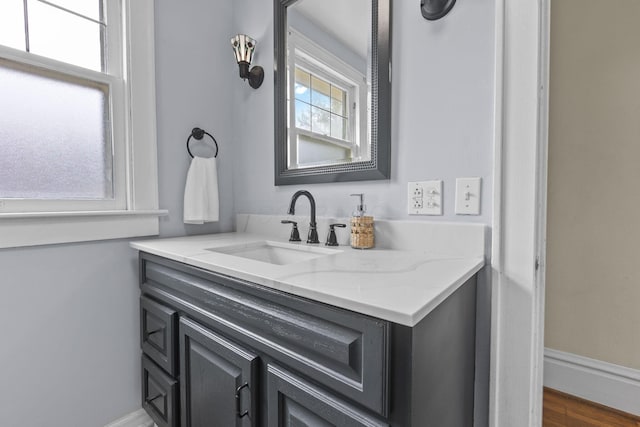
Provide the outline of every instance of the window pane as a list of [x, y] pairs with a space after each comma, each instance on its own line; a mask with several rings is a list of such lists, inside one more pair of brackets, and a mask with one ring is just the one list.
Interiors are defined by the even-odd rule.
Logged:
[[295, 84], [295, 98], [306, 102], [307, 103], [311, 103], [310, 94], [310, 75], [306, 72], [297, 68], [295, 73], [296, 77]]
[[29, 0], [29, 30], [30, 52], [97, 71], [102, 71], [102, 54], [101, 25], [76, 16], [35, 0]]
[[346, 102], [346, 92], [332, 85], [331, 90], [331, 112], [342, 116], [346, 116], [344, 109]]
[[0, 198], [57, 199], [113, 199], [112, 151], [108, 119], [108, 87], [77, 79], [73, 81], [61, 78], [50, 72], [31, 69], [29, 73], [24, 67], [2, 60], [0, 64]]
[[340, 116], [335, 115], [331, 114], [331, 136], [343, 140], [347, 140], [346, 135], [346, 120]]
[[23, 0], [0, 0], [0, 45], [6, 46], [25, 51], [25, 38], [24, 15]]
[[330, 87], [329, 83], [314, 76], [313, 75], [311, 79], [312, 97], [311, 104], [318, 107], [325, 109], [328, 111], [330, 110]]
[[317, 133], [324, 135], [330, 135], [330, 113], [326, 110], [315, 107], [312, 107], [312, 126], [311, 128], [312, 132]]
[[102, 21], [100, 12], [101, 8], [101, 0], [46, 0], [51, 3], [56, 4], [60, 6], [98, 21]]
[[296, 127], [300, 129], [311, 130], [311, 109], [310, 105], [305, 103], [301, 101], [295, 100], [295, 109]]

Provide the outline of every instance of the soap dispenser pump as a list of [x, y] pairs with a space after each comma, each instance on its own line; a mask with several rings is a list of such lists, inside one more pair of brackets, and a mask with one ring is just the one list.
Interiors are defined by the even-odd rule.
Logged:
[[351, 194], [351, 196], [359, 197], [359, 202], [353, 212], [351, 220], [351, 247], [358, 249], [366, 249], [374, 247], [374, 231], [373, 216], [365, 216], [366, 207], [364, 204], [364, 193], [357, 193], [355, 194]]

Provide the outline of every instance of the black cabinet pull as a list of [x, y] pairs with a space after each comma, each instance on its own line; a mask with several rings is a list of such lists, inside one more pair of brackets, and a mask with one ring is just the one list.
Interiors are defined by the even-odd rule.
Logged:
[[236, 413], [238, 418], [242, 418], [245, 416], [249, 415], [249, 411], [245, 411], [241, 413], [241, 403], [240, 394], [242, 389], [244, 388], [248, 388], [249, 384], [247, 383], [242, 384], [244, 385], [239, 386], [236, 390], [235, 396], [236, 404]]
[[164, 327], [161, 328], [146, 332], [147, 337], [152, 335], [163, 331], [164, 329]]
[[145, 402], [149, 404], [153, 401], [159, 398], [160, 397], [164, 397], [164, 394], [161, 393], [153, 397], [149, 397], [145, 399]]

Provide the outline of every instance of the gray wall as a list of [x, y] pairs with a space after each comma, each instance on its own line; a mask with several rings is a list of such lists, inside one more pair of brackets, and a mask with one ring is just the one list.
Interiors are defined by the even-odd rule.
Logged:
[[138, 340], [138, 311], [135, 255], [122, 240], [108, 242], [6, 250], [0, 251], [0, 263], [2, 294], [0, 301], [0, 323], [3, 327], [0, 361], [3, 385], [0, 389], [0, 426], [101, 426], [135, 409], [138, 404], [139, 371]]
[[[248, 85], [236, 86], [234, 125], [235, 165], [233, 179], [236, 211], [246, 213], [285, 214], [290, 195], [301, 186], [309, 189], [317, 199], [319, 215], [349, 216], [355, 204], [349, 193], [364, 192], [370, 213], [379, 218], [473, 221], [489, 223], [491, 216], [491, 186], [494, 78], [494, 0], [459, 1], [448, 16], [436, 23], [423, 20], [417, 2], [393, 1], [392, 179], [388, 181], [274, 187], [273, 158], [273, 25], [272, 0], [235, 0], [234, 4], [235, 30], [246, 32], [258, 40], [254, 63], [264, 66], [266, 74], [262, 88], [253, 91]], [[407, 181], [444, 179], [444, 217], [408, 217], [407, 212]], [[461, 217], [454, 214], [455, 177], [478, 176], [483, 178], [482, 216], [477, 217]]]
[[[158, 161], [160, 197], [160, 207], [170, 210], [170, 215], [161, 219], [161, 234], [166, 237], [188, 234], [197, 234], [233, 230], [233, 201], [232, 170], [233, 166], [232, 111], [233, 88], [241, 85], [230, 42], [231, 37], [235, 34], [231, 19], [233, 2], [202, 0], [177, 1], [156, 0], [156, 53], [158, 142], [159, 146]], [[190, 159], [184, 144], [194, 126], [203, 128], [215, 137], [219, 145], [218, 168], [220, 199], [220, 222], [203, 225], [186, 225], [182, 223], [182, 209], [185, 180]], [[190, 146], [195, 154], [201, 144], [192, 139]], [[206, 144], [212, 141], [205, 135]]]
[[[0, 426], [71, 426], [98, 427], [140, 408], [139, 325], [136, 255], [125, 240], [113, 241], [4, 250], [0, 251], [0, 288], [0, 322], [3, 326], [0, 360], [3, 385], [0, 389]], [[161, 219], [161, 236], [171, 236], [231, 229], [233, 214], [231, 127], [231, 87], [240, 83], [229, 42], [231, 35], [231, 2], [156, 0], [156, 35], [160, 206], [170, 210], [170, 216]], [[217, 224], [202, 226], [185, 226], [182, 222], [182, 194], [189, 158], [185, 148], [186, 138], [193, 126], [200, 126], [215, 135], [220, 146], [219, 171], [221, 202], [221, 221]]]

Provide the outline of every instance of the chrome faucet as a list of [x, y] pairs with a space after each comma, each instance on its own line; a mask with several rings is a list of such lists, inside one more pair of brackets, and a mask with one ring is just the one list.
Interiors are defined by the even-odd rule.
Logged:
[[301, 196], [306, 196], [310, 203], [311, 214], [310, 223], [310, 227], [307, 240], [307, 243], [311, 243], [315, 244], [319, 243], [317, 230], [316, 217], [316, 208], [315, 201], [311, 193], [305, 190], [298, 190], [292, 197], [289, 208], [288, 213], [290, 215], [295, 215], [295, 206], [297, 199]]

